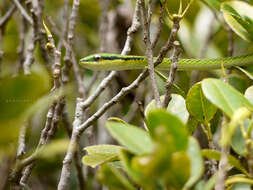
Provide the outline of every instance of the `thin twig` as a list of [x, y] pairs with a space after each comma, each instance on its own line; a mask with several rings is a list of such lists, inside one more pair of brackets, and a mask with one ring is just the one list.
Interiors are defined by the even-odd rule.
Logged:
[[219, 164], [218, 174], [217, 179], [215, 186], [215, 190], [225, 190], [225, 181], [227, 173], [228, 165], [228, 161], [229, 147], [227, 146], [222, 146], [221, 149], [221, 158]]
[[[64, 171], [70, 171], [70, 165], [72, 161], [72, 159], [75, 153], [78, 145], [77, 145], [79, 141], [78, 141], [80, 133], [77, 133], [75, 132], [78, 127], [79, 126], [81, 125], [84, 115], [84, 113], [81, 104], [83, 100], [84, 99], [78, 98], [77, 101], [75, 115], [75, 119], [73, 125], [73, 129], [71, 138], [68, 150], [65, 158], [64, 158], [62, 171], [60, 181], [58, 185], [58, 190], [62, 190], [67, 189], [68, 184], [70, 179], [70, 173]], [[70, 157], [71, 159], [69, 159]]]
[[17, 52], [19, 56], [18, 71], [18, 73], [22, 73], [23, 71], [23, 65], [25, 57], [24, 57], [25, 41], [26, 24], [26, 21], [23, 16], [20, 19], [20, 23], [21, 23], [19, 27], [19, 46]]
[[49, 63], [51, 62], [50, 57], [45, 47], [46, 47], [46, 43], [45, 32], [42, 27], [43, 12], [44, 8], [44, 0], [33, 0], [32, 3], [36, 18], [37, 19], [34, 19], [35, 28], [36, 34], [36, 39], [39, 45], [42, 56], [41, 56], [44, 60], [45, 63], [49, 70], [50, 66]]
[[[79, 182], [79, 186], [80, 190], [85, 190], [86, 184], [84, 176], [82, 169], [82, 165], [80, 161], [81, 160], [80, 156], [81, 158], [81, 152], [80, 148], [75, 152], [74, 159], [75, 165], [77, 173], [78, 180]], [[63, 114], [63, 120], [62, 120], [65, 127], [68, 135], [69, 137], [70, 138], [71, 138], [72, 130], [72, 124], [70, 120], [69, 119], [68, 114], [65, 108], [65, 112]], [[80, 147], [80, 145], [77, 146]]]
[[142, 0], [142, 9], [144, 34], [144, 41], [146, 45], [146, 55], [148, 62], [148, 68], [151, 81], [151, 83], [153, 95], [155, 99], [156, 105], [157, 107], [161, 107], [161, 104], [160, 97], [158, 89], [156, 82], [154, 69], [153, 54], [152, 47], [150, 39], [150, 24], [152, 12], [151, 9], [152, 0], [149, 0], [148, 6], [148, 10], [146, 10], [144, 0]]
[[16, 5], [15, 5], [11, 6], [11, 7], [0, 20], [0, 27], [2, 30], [11, 17], [16, 10]]
[[24, 171], [20, 181], [20, 183], [23, 187], [26, 184], [31, 172], [35, 165], [36, 164], [32, 162], [36, 160], [36, 156], [38, 152], [38, 151], [42, 146], [46, 144], [46, 139], [52, 123], [55, 110], [56, 104], [56, 102], [55, 102], [50, 106], [49, 110], [47, 114], [45, 126], [41, 133], [40, 139], [36, 149], [34, 153], [30, 156], [22, 161], [17, 167], [16, 165], [17, 170], [16, 168], [17, 171], [20, 170], [26, 166], [27, 166]]
[[59, 122], [63, 113], [65, 105], [66, 105], [65, 98], [66, 97], [62, 97], [58, 102], [56, 107], [55, 110], [53, 119], [50, 130], [48, 132], [46, 142], [49, 142], [55, 135], [57, 131]]
[[171, 95], [170, 91], [172, 86], [173, 81], [174, 82], [176, 75], [176, 73], [178, 65], [178, 59], [181, 51], [180, 47], [180, 43], [178, 41], [174, 41], [174, 49], [171, 61], [171, 66], [168, 79], [166, 82], [165, 86], [166, 90], [164, 99], [163, 103], [163, 107], [166, 109], [171, 99]]
[[140, 14], [141, 16], [141, 10], [140, 12], [141, 6], [141, 2], [142, 1], [138, 0], [136, 2], [135, 10], [133, 18], [131, 27], [128, 29], [127, 34], [127, 39], [126, 39], [124, 47], [121, 54], [124, 55], [126, 55], [130, 53], [131, 49], [131, 45], [133, 41], [134, 38], [133, 37], [136, 32], [137, 32], [141, 25], [140, 18], [141, 20]]
[[13, 2], [16, 6], [22, 15], [28, 22], [29, 23], [32, 25], [33, 24], [33, 20], [32, 19], [27, 12], [22, 6], [18, 0], [12, 0]]
[[31, 10], [33, 22], [32, 27], [31, 41], [30, 42], [27, 49], [26, 56], [24, 63], [23, 62], [24, 72], [26, 74], [30, 74], [31, 72], [30, 73], [30, 68], [32, 64], [34, 61], [34, 57], [33, 53], [35, 48], [36, 43], [37, 39], [36, 41], [37, 31], [37, 25], [34, 23], [37, 23], [37, 19], [33, 9]]
[[162, 30], [163, 22], [164, 10], [165, 12], [164, 4], [161, 4], [160, 2], [160, 8], [159, 17], [159, 21], [158, 30], [156, 34], [152, 43], [152, 49], [154, 49], [156, 47], [157, 43], [160, 38], [160, 37]]
[[143, 102], [141, 101], [136, 101], [137, 105], [138, 105], [138, 109], [144, 124], [144, 125], [146, 129], [146, 122], [147, 124], [146, 120], [144, 110]]
[[25, 153], [25, 147], [26, 147], [25, 143], [26, 133], [27, 133], [28, 123], [26, 122], [25, 121], [20, 129], [19, 137], [18, 141], [17, 156], [18, 159], [22, 158], [22, 157]]

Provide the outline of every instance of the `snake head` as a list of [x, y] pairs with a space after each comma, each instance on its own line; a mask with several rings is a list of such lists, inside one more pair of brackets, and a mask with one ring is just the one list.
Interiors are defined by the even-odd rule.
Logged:
[[99, 62], [97, 61], [101, 60], [102, 56], [99, 54], [94, 54], [89, 56], [88, 56], [81, 59], [80, 58], [80, 63], [93, 62]]

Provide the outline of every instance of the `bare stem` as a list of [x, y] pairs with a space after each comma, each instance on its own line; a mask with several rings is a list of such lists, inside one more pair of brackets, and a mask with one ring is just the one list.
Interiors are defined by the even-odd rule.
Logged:
[[166, 82], [165, 86], [166, 88], [165, 96], [163, 104], [164, 109], [165, 107], [166, 109], [171, 99], [171, 94], [170, 92], [171, 88], [176, 76], [176, 73], [178, 65], [178, 59], [181, 51], [180, 48], [180, 43], [178, 41], [174, 41], [174, 49], [171, 61], [171, 66], [168, 79]]
[[16, 10], [16, 5], [12, 5], [14, 6], [11, 6], [7, 12], [5, 14], [0, 20], [0, 27], [2, 30], [11, 17]]
[[18, 0], [12, 0], [13, 2], [16, 6], [20, 12], [23, 16], [28, 22], [29, 23], [32, 25], [33, 24], [33, 20], [32, 19], [27, 12], [22, 6]]
[[146, 45], [146, 55], [148, 62], [148, 69], [151, 80], [151, 83], [153, 95], [155, 99], [156, 105], [157, 107], [161, 107], [161, 102], [159, 93], [158, 88], [156, 82], [154, 69], [153, 54], [151, 42], [150, 37], [150, 25], [151, 17], [152, 13], [151, 8], [152, 1], [150, 0], [148, 4], [148, 10], [146, 10], [144, 0], [142, 0], [142, 9], [144, 34], [144, 41]]
[[20, 132], [18, 142], [17, 157], [18, 158], [22, 158], [22, 157], [25, 153], [25, 139], [28, 126], [28, 124], [29, 123], [25, 122], [24, 123], [20, 129]]
[[155, 37], [154, 38], [153, 42], [152, 43], [152, 49], [153, 49], [155, 48], [160, 37], [162, 30], [163, 22], [164, 10], [165, 12], [164, 4], [160, 4], [159, 20], [158, 30]]

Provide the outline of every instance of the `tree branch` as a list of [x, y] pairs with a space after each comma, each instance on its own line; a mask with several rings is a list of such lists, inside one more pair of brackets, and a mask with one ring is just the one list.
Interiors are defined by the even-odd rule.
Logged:
[[161, 107], [160, 94], [159, 96], [158, 88], [156, 82], [154, 68], [153, 58], [153, 54], [151, 42], [150, 37], [150, 25], [152, 13], [151, 8], [152, 0], [149, 0], [148, 6], [148, 10], [146, 10], [144, 0], [142, 0], [142, 9], [144, 34], [144, 41], [146, 45], [146, 55], [148, 62], [148, 69], [151, 80], [151, 83], [153, 95], [155, 99], [156, 105], [157, 107]]
[[33, 20], [32, 19], [26, 11], [22, 6], [18, 0], [12, 0], [13, 2], [16, 6], [22, 15], [28, 22], [29, 24], [33, 25]]
[[178, 59], [181, 51], [180, 48], [180, 43], [178, 41], [174, 41], [174, 49], [171, 61], [171, 66], [168, 79], [166, 82], [165, 86], [166, 88], [165, 96], [163, 104], [163, 106], [165, 109], [167, 108], [169, 103], [171, 99], [171, 92], [170, 94], [171, 87], [175, 79], [176, 75], [176, 73], [178, 65]]

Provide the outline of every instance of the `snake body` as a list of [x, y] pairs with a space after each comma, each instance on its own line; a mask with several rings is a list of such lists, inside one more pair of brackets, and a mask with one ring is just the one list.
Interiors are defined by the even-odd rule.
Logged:
[[[147, 68], [148, 64], [146, 57], [142, 56], [123, 55], [115, 54], [101, 53], [103, 54], [94, 54], [80, 59], [80, 64], [86, 68], [93, 70], [129, 70], [142, 69]], [[223, 66], [227, 68], [234, 66], [241, 66], [253, 63], [253, 54], [249, 54], [247, 55], [232, 57], [219, 58], [211, 59], [178, 59], [178, 70], [202, 70], [219, 69]], [[160, 70], [170, 70], [171, 60], [168, 58], [164, 58], [161, 64], [159, 64], [156, 68]], [[156, 58], [153, 59], [156, 60]]]

